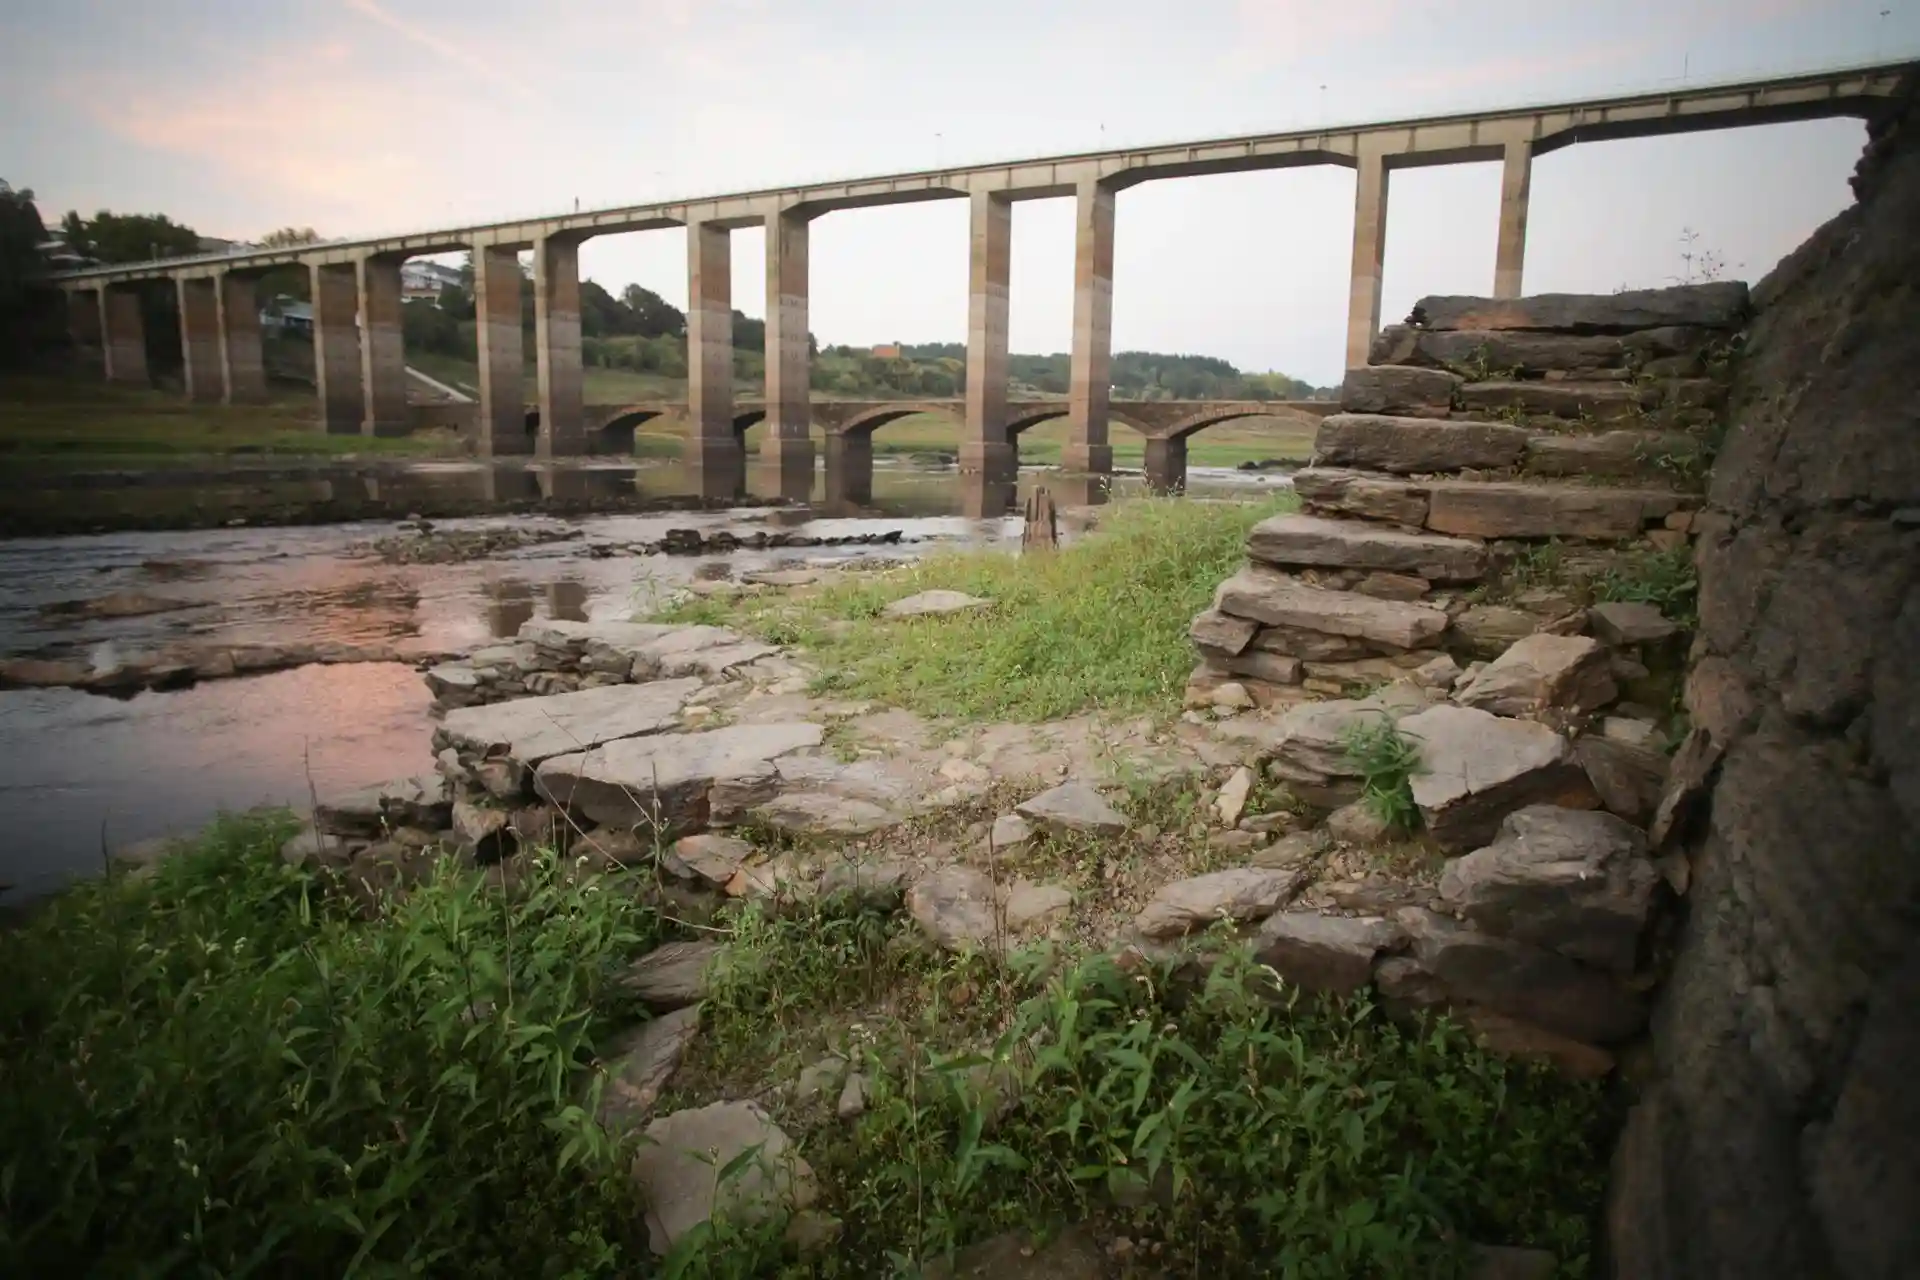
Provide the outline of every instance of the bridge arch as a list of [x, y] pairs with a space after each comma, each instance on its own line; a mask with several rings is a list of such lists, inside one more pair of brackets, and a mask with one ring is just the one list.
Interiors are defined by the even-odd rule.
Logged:
[[1257, 404], [1247, 405], [1234, 404], [1204, 409], [1181, 418], [1150, 435], [1171, 440], [1185, 440], [1203, 430], [1229, 421], [1257, 417], [1286, 417], [1298, 419], [1312, 426], [1317, 420], [1306, 414]]
[[880, 402], [857, 411], [836, 426], [832, 434], [850, 438], [871, 438], [876, 431], [888, 424], [910, 416], [925, 414], [936, 415], [964, 424], [964, 413], [956, 413], [953, 405], [930, 402]]
[[664, 415], [666, 410], [653, 406], [621, 406], [612, 411], [589, 432], [589, 452], [625, 455], [633, 455], [636, 431], [646, 423]]

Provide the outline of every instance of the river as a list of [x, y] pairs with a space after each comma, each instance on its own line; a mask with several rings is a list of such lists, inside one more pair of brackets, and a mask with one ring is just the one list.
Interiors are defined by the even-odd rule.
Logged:
[[[579, 535], [455, 564], [391, 564], [358, 548], [402, 530], [395, 520], [0, 540], [0, 653], [109, 658], [115, 645], [136, 652], [186, 640], [240, 644], [381, 643], [420, 653], [461, 650], [513, 633], [530, 617], [583, 619], [632, 616], [691, 580], [789, 564], [917, 555], [958, 547], [1018, 546], [1018, 516], [968, 517], [959, 479], [951, 469], [880, 465], [875, 470], [873, 501], [856, 514], [821, 503], [660, 514], [496, 515], [434, 522], [438, 531], [549, 527]], [[147, 837], [196, 829], [217, 813], [264, 803], [294, 803], [431, 768], [429, 701], [419, 673], [401, 662], [316, 666], [117, 699], [65, 689], [0, 691], [0, 882], [13, 886], [0, 904], [32, 898], [100, 868], [104, 850]], [[825, 546], [690, 556], [596, 556], [594, 550], [659, 540], [671, 527], [744, 535], [772, 530], [825, 539], [898, 530], [898, 545]], [[48, 617], [47, 606], [134, 589], [188, 603], [175, 611], [118, 619]], [[1188, 484], [1195, 495], [1285, 486], [1285, 477], [1194, 469]], [[1022, 472], [1019, 496], [1058, 480], [1038, 469]], [[1138, 477], [1119, 477], [1112, 496], [1121, 502], [1139, 492]]]

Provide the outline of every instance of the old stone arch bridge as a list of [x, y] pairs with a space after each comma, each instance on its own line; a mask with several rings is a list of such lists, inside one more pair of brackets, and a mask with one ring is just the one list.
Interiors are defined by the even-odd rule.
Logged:
[[[1187, 475], [1187, 440], [1204, 429], [1230, 421], [1251, 418], [1290, 418], [1310, 427], [1338, 408], [1333, 401], [1165, 401], [1114, 402], [1109, 417], [1141, 434], [1145, 440], [1145, 474], [1150, 487], [1165, 493], [1182, 489]], [[871, 490], [874, 434], [892, 422], [923, 413], [940, 416], [965, 424], [965, 401], [955, 398], [906, 401], [814, 401], [811, 405], [812, 422], [823, 431], [826, 467], [838, 490], [848, 501], [865, 502]], [[595, 453], [631, 453], [636, 432], [653, 420], [685, 417], [686, 404], [660, 401], [585, 406], [590, 445]], [[1018, 436], [1032, 426], [1071, 415], [1070, 402], [1063, 400], [1008, 401], [1005, 428], [1006, 452], [964, 440], [959, 459], [968, 470], [1009, 471], [1016, 461]], [[741, 400], [733, 407], [733, 429], [737, 439], [767, 416], [764, 401]], [[536, 411], [529, 415], [529, 429], [538, 429]]]

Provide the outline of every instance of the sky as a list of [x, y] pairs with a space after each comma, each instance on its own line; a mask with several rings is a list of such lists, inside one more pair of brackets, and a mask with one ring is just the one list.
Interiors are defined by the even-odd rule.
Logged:
[[[1920, 0], [935, 0], [142, 0], [0, 5], [0, 178], [34, 190], [49, 222], [67, 209], [163, 212], [207, 235], [252, 239], [283, 225], [311, 226], [331, 238], [708, 194], [957, 164], [1554, 101], [1920, 55]], [[1113, 311], [1114, 348], [1194, 352], [1331, 385], [1342, 371], [1354, 174], [1333, 166], [1144, 183], [1118, 196]], [[1562, 148], [1534, 164], [1526, 291], [1599, 291], [1666, 284], [1680, 274], [1683, 231], [1741, 278], [1757, 278], [1851, 198], [1846, 183], [1865, 135], [1859, 121], [1837, 120]], [[957, 201], [830, 213], [812, 224], [811, 328], [824, 344], [965, 340], [968, 208]], [[1382, 315], [1398, 318], [1423, 294], [1491, 292], [1500, 167], [1478, 163], [1399, 172], [1392, 179]], [[1010, 328], [1014, 351], [1065, 351], [1072, 331], [1072, 202], [1051, 199], [1015, 205]], [[594, 239], [583, 250], [583, 273], [616, 292], [635, 280], [685, 306], [685, 232], [668, 230]], [[761, 233], [733, 234], [735, 306], [764, 314]]]

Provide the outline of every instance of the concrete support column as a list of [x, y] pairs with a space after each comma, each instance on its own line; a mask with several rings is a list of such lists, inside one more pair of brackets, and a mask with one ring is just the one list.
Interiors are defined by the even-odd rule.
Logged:
[[1184, 490], [1187, 474], [1187, 438], [1150, 437], [1145, 440], [1144, 470], [1148, 487], [1153, 492], [1163, 494], [1176, 493]]
[[322, 424], [329, 434], [358, 434], [365, 414], [358, 327], [358, 279], [354, 263], [313, 265], [311, 269], [314, 358]]
[[969, 315], [967, 343], [966, 429], [960, 445], [959, 460], [962, 471], [998, 477], [1010, 477], [1017, 469], [1016, 448], [1006, 433], [1008, 367], [1009, 281], [1011, 238], [1011, 202], [1000, 193], [978, 192], [971, 197], [971, 230]]
[[1062, 451], [1063, 470], [1101, 474], [1111, 472], [1112, 460], [1108, 437], [1111, 349], [1111, 310], [1115, 193], [1098, 182], [1083, 182], [1077, 192], [1074, 323], [1070, 391], [1069, 438]]
[[809, 342], [809, 216], [801, 210], [784, 209], [766, 219], [766, 268], [765, 393], [767, 430], [759, 451], [759, 461], [764, 469], [777, 469], [784, 478], [781, 491], [799, 487], [802, 476], [810, 490], [815, 448], [811, 439], [811, 352]]
[[1498, 242], [1493, 296], [1502, 299], [1521, 297], [1530, 189], [1530, 176], [1533, 146], [1530, 140], [1508, 140], [1505, 149]]
[[218, 313], [223, 397], [228, 404], [261, 402], [267, 399], [257, 285], [254, 277], [228, 272], [218, 278], [216, 296]]
[[100, 326], [103, 337], [104, 368], [107, 381], [143, 386], [150, 385], [140, 296], [134, 289], [106, 286], [99, 291]]
[[479, 456], [487, 457], [530, 453], [531, 447], [525, 419], [521, 277], [516, 249], [478, 244], [473, 248], [474, 286], [478, 340], [480, 406], [477, 422]]
[[1346, 354], [1347, 368], [1366, 366], [1372, 341], [1379, 328], [1385, 239], [1387, 221], [1389, 172], [1383, 154], [1363, 151], [1357, 156], [1357, 182]]
[[864, 506], [871, 503], [873, 468], [872, 438], [870, 434], [846, 434], [831, 432], [825, 438], [825, 492], [828, 503]]
[[68, 322], [69, 337], [76, 349], [81, 365], [90, 370], [104, 370], [104, 353], [102, 337], [102, 305], [98, 290], [75, 289], [67, 292]]
[[683, 458], [700, 496], [723, 497], [736, 493], [744, 480], [742, 446], [733, 426], [730, 233], [727, 227], [696, 221], [687, 226], [689, 264], [689, 304], [687, 314], [689, 429]]
[[215, 403], [223, 398], [223, 389], [219, 355], [219, 327], [216, 282], [211, 278], [176, 278], [185, 388], [188, 399]]
[[536, 241], [534, 248], [535, 333], [540, 423], [535, 445], [535, 453], [542, 459], [579, 456], [586, 453], [578, 240], [563, 236], [546, 236]]
[[366, 436], [403, 436], [410, 430], [403, 332], [401, 258], [371, 256], [360, 259], [355, 265], [361, 310], [359, 354], [365, 391], [365, 412], [359, 429]]

